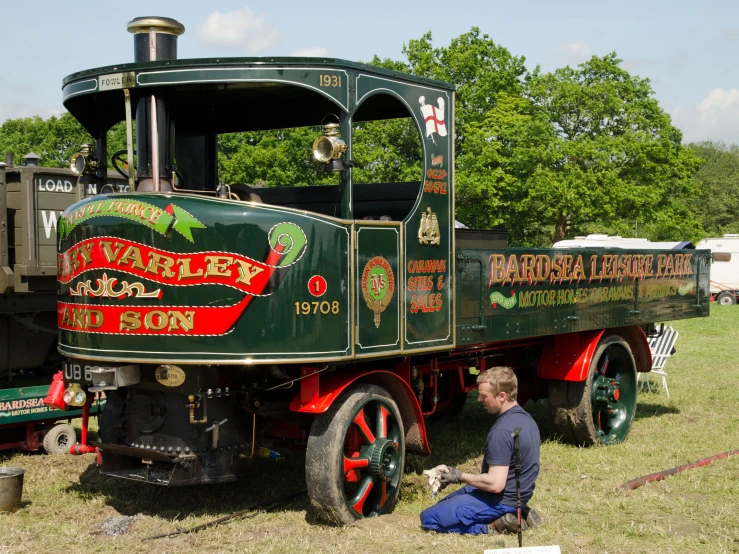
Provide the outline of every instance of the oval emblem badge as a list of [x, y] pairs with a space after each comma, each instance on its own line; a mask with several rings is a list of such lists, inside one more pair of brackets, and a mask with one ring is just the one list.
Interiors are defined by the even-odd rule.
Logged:
[[155, 372], [155, 379], [161, 384], [168, 387], [176, 387], [181, 385], [185, 382], [186, 378], [185, 372], [180, 367], [173, 365], [160, 365]]
[[387, 307], [392, 299], [395, 287], [394, 273], [388, 261], [384, 258], [380, 256], [375, 256], [368, 260], [364, 268], [361, 281], [361, 286], [364, 299], [369, 309], [374, 312], [374, 322], [376, 327], [379, 328], [381, 319], [381, 314]]

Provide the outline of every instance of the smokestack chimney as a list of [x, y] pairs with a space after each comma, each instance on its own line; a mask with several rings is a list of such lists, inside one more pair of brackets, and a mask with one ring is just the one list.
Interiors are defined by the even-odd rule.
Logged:
[[[174, 164], [174, 135], [176, 117], [172, 103], [165, 92], [158, 95], [150, 94], [140, 97], [136, 107], [137, 174], [139, 191], [171, 191], [172, 175]], [[173, 60], [177, 58], [177, 37], [186, 31], [182, 24], [173, 19], [161, 17], [138, 17], [128, 23], [127, 30], [134, 35], [134, 62]]]
[[162, 17], [137, 17], [127, 24], [127, 30], [134, 35], [134, 62], [140, 62], [162, 60], [172, 60], [177, 58], [177, 38], [184, 33], [185, 27], [174, 19]]

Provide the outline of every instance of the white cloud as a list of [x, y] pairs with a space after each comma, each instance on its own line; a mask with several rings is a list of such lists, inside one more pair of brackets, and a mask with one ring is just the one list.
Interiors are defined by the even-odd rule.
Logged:
[[329, 51], [325, 48], [321, 47], [311, 47], [309, 48], [304, 48], [295, 50], [290, 53], [291, 56], [302, 57], [325, 57]]
[[573, 67], [590, 59], [593, 54], [592, 48], [588, 43], [580, 41], [562, 42], [557, 47], [553, 48], [546, 53], [543, 58], [543, 66], [557, 68], [567, 65]]
[[205, 47], [213, 47], [244, 51], [251, 54], [260, 52], [277, 45], [281, 39], [281, 34], [278, 28], [267, 21], [264, 15], [258, 15], [248, 8], [244, 8], [225, 13], [217, 11], [211, 13], [196, 29], [196, 37], [199, 44]]
[[559, 48], [568, 56], [578, 58], [583, 61], [590, 57], [592, 51], [590, 45], [584, 42], [568, 42], [560, 44]]
[[675, 125], [683, 131], [685, 143], [709, 139], [714, 140], [722, 140], [729, 143], [739, 143], [739, 89], [735, 88], [730, 89], [716, 88], [711, 91], [697, 106], [679, 107], [670, 110]]

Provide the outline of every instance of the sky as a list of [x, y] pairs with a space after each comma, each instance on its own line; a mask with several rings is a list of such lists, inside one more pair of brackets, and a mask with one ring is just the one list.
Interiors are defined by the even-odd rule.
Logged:
[[156, 15], [174, 18], [187, 27], [178, 44], [178, 58], [238, 56], [322, 56], [368, 62], [374, 55], [401, 61], [404, 44], [431, 31], [435, 47], [448, 46], [452, 39], [476, 27], [515, 55], [524, 56], [529, 70], [538, 65], [545, 71], [580, 63], [592, 56], [616, 52], [629, 72], [650, 79], [659, 103], [683, 134], [684, 142], [710, 140], [739, 143], [739, 1], [625, 0], [616, 3], [593, 0], [529, 0], [525, 1], [471, 0], [403, 2], [379, 0], [331, 3], [300, 1], [245, 2], [238, 0], [180, 1], [140, 0], [71, 4], [57, 0], [36, 0], [30, 4], [5, 2], [0, 14], [3, 41], [0, 50], [0, 120], [38, 115], [44, 118], [63, 113], [61, 82], [66, 75], [85, 69], [133, 61], [133, 40], [125, 25], [135, 17]]

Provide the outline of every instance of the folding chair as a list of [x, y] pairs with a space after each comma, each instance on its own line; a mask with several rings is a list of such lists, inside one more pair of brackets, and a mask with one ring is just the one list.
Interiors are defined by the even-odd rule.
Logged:
[[[665, 326], [660, 336], [654, 337], [648, 337], [648, 342], [652, 353], [653, 363], [651, 373], [661, 376], [663, 388], [669, 398], [669, 390], [667, 384], [667, 375], [664, 369], [667, 360], [670, 356], [679, 333], [670, 326]], [[650, 373], [639, 373], [639, 380], [641, 380], [640, 391], [646, 386], [649, 392], [651, 392], [651, 387], [649, 377]]]

